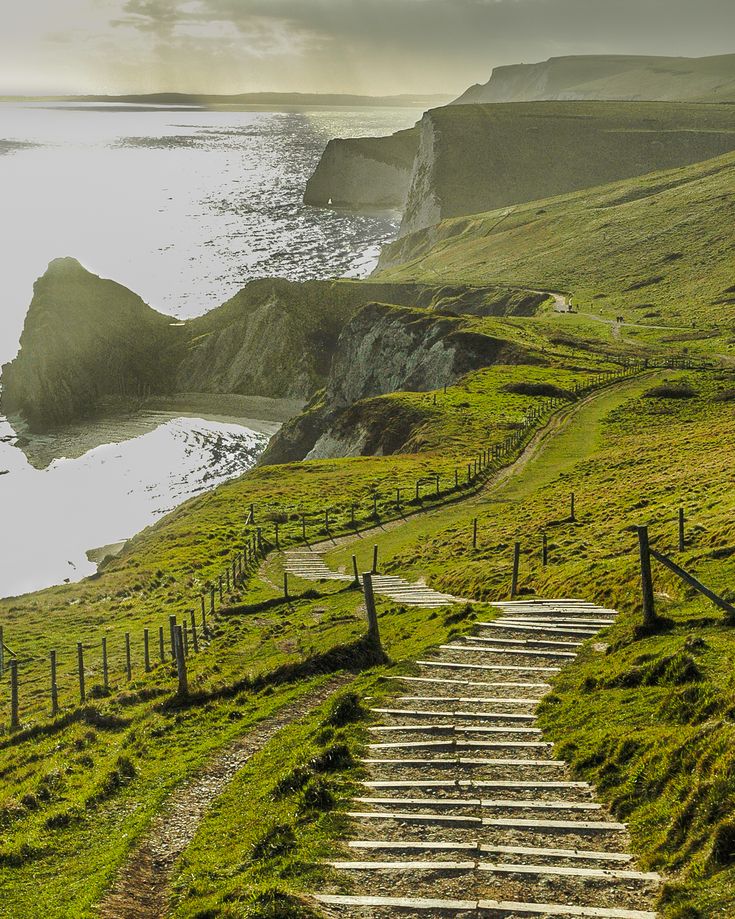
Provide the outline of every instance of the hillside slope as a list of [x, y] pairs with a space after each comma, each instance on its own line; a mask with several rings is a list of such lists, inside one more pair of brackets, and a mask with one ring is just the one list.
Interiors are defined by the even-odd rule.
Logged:
[[572, 293], [575, 306], [612, 320], [622, 312], [628, 320], [656, 325], [718, 322], [730, 330], [735, 322], [735, 239], [731, 230], [735, 216], [735, 155], [731, 154], [704, 163], [472, 217], [451, 220], [398, 241], [384, 250], [378, 276], [386, 280], [460, 281], [473, 284], [496, 283], [533, 285]]
[[585, 100], [643, 100], [713, 102], [735, 101], [735, 54], [700, 58], [623, 55], [587, 55], [558, 57], [536, 64], [519, 64], [495, 68], [488, 83], [471, 87], [453, 104], [466, 104], [580, 99]]
[[400, 234], [404, 235], [449, 218], [514, 205], [672, 167], [687, 165], [735, 150], [735, 111], [732, 107], [677, 104], [598, 102], [544, 102], [446, 107], [426, 112], [421, 123], [421, 138]]

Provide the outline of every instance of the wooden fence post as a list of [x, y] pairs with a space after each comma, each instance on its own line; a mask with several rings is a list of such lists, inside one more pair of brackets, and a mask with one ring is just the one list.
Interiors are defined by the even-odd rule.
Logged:
[[176, 659], [176, 615], [169, 615], [169, 632], [171, 652], [172, 661]]
[[4, 627], [0, 625], [0, 677], [3, 675], [5, 667], [4, 664]]
[[131, 649], [130, 638], [130, 633], [126, 631], [125, 636], [126, 667], [126, 676], [128, 681], [130, 681], [132, 677]]
[[194, 653], [199, 653], [199, 647], [198, 632], [196, 622], [196, 616], [194, 610], [190, 611], [191, 628], [192, 642]]
[[575, 494], [571, 492], [570, 497], [570, 522], [576, 522], [575, 509]]
[[214, 618], [215, 608], [215, 588], [213, 585], [210, 589], [210, 615]]
[[159, 626], [159, 654], [161, 663], [165, 663], [166, 658], [165, 657], [164, 631], [163, 626]]
[[207, 623], [206, 613], [203, 606], [202, 611], [202, 634], [205, 639], [209, 636], [209, 631]]
[[382, 647], [381, 642], [372, 582], [372, 573], [368, 572], [363, 574], [363, 584], [364, 594], [368, 623], [368, 639], [370, 643], [378, 652], [382, 651]]
[[420, 491], [421, 481], [417, 479], [415, 487], [415, 501], [418, 503], [420, 500]]
[[10, 726], [11, 730], [16, 730], [20, 727], [19, 712], [18, 672], [16, 659], [11, 659], [9, 663], [11, 690], [11, 715]]
[[378, 563], [378, 545], [374, 545], [373, 550], [373, 555], [372, 572], [373, 574], [377, 573]]
[[106, 692], [109, 687], [109, 670], [108, 663], [107, 640], [106, 636], [102, 638], [102, 658], [103, 680], [103, 686]]
[[50, 689], [51, 699], [51, 713], [52, 717], [58, 714], [59, 709], [58, 696], [57, 673], [57, 654], [56, 650], [50, 650], [50, 657], [51, 685]]
[[354, 584], [358, 587], [360, 583], [359, 578], [357, 558], [356, 555], [352, 555], [352, 561], [354, 580]]
[[519, 568], [520, 564], [520, 553], [521, 547], [519, 542], [515, 542], [514, 546], [513, 567], [511, 591], [511, 599], [515, 597], [518, 591]]
[[284, 597], [287, 602], [289, 598], [288, 572], [284, 571], [283, 576], [283, 583]]
[[655, 611], [654, 596], [650, 557], [648, 527], [643, 525], [636, 528], [638, 533], [641, 575], [643, 617], [644, 626], [649, 627], [655, 626], [657, 617]]
[[145, 627], [144, 632], [144, 664], [146, 673], [151, 671], [150, 650], [150, 638], [149, 629]]
[[679, 551], [682, 552], [685, 550], [685, 514], [684, 510], [681, 506], [678, 510], [678, 539]]
[[544, 533], [542, 537], [542, 564], [545, 568], [548, 564], [548, 539], [547, 534]]
[[[302, 530], [302, 538], [305, 543], [307, 538], [306, 533], [306, 517], [303, 513], [301, 516]], [[353, 512], [353, 523], [354, 521], [354, 510]]]
[[219, 601], [221, 606], [223, 602], [223, 580], [222, 575], [219, 575], [218, 584]]
[[189, 644], [188, 629], [185, 619], [181, 625], [183, 640], [185, 657], [188, 657], [189, 653]]
[[478, 523], [478, 518], [473, 518], [473, 532], [472, 541], [473, 549], [477, 548]]
[[187, 672], [185, 658], [184, 643], [181, 625], [176, 625], [174, 630], [175, 656], [177, 667], [178, 686], [177, 695], [179, 699], [185, 699], [188, 695], [188, 687]]
[[78, 673], [79, 682], [80, 700], [82, 703], [86, 701], [85, 676], [84, 669], [84, 659], [83, 646], [81, 642], [77, 642], [77, 649]]
[[229, 594], [231, 590], [230, 577], [230, 570], [228, 565], [225, 575], [225, 585], [227, 593]]
[[459, 489], [459, 473], [457, 468], [456, 467], [454, 471], [455, 489]]
[[280, 550], [279, 526], [278, 519], [274, 519], [275, 535], [275, 546], [277, 550]]

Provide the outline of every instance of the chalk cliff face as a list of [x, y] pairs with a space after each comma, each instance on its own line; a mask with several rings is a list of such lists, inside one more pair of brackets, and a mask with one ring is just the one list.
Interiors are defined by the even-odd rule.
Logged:
[[401, 229], [402, 237], [448, 218], [489, 211], [604, 184], [650, 172], [687, 165], [735, 150], [735, 116], [731, 106], [646, 103], [559, 102], [452, 106], [426, 112], [421, 123], [421, 138]]
[[629, 100], [719, 102], [735, 101], [735, 54], [703, 58], [609, 55], [573, 56], [552, 58], [542, 63], [513, 65], [495, 68], [488, 83], [471, 87], [453, 104], [499, 103], [550, 100]]
[[419, 135], [418, 129], [413, 128], [387, 137], [347, 139], [335, 139], [330, 141], [316, 170], [307, 183], [304, 198], [305, 203], [318, 206], [329, 206], [368, 209], [403, 208], [410, 183]]
[[307, 459], [396, 452], [408, 441], [413, 423], [420, 419], [390, 403], [372, 398], [397, 391], [427, 391], [449, 385], [470, 371], [494, 364], [539, 363], [544, 358], [511, 342], [472, 331], [466, 318], [445, 315], [435, 310], [405, 308], [382, 303], [372, 303], [357, 312], [345, 326], [339, 338], [324, 393], [301, 415], [287, 422], [271, 442], [262, 460], [265, 464]]

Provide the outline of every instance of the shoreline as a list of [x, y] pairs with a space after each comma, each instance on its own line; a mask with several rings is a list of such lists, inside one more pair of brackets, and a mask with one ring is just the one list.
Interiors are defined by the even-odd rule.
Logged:
[[180, 393], [173, 396], [157, 396], [141, 401], [108, 403], [98, 415], [44, 432], [31, 432], [21, 417], [8, 415], [7, 420], [17, 436], [13, 445], [23, 452], [31, 466], [40, 470], [46, 469], [57, 459], [78, 459], [91, 450], [104, 445], [120, 443], [153, 431], [162, 425], [177, 418], [201, 418], [202, 420], [237, 425], [271, 438], [284, 422], [300, 412], [304, 404], [302, 400], [273, 398], [232, 394]]

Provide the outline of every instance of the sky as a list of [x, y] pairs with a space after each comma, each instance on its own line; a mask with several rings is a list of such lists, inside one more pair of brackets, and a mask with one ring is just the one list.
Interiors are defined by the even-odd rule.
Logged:
[[380, 95], [399, 93], [458, 93], [473, 83], [486, 82], [494, 65], [544, 60], [557, 55], [588, 53], [634, 53], [697, 56], [735, 52], [735, 0], [8, 0], [0, 21], [0, 94], [35, 93], [114, 93], [172, 91], [222, 93], [269, 91], [340, 92]]

